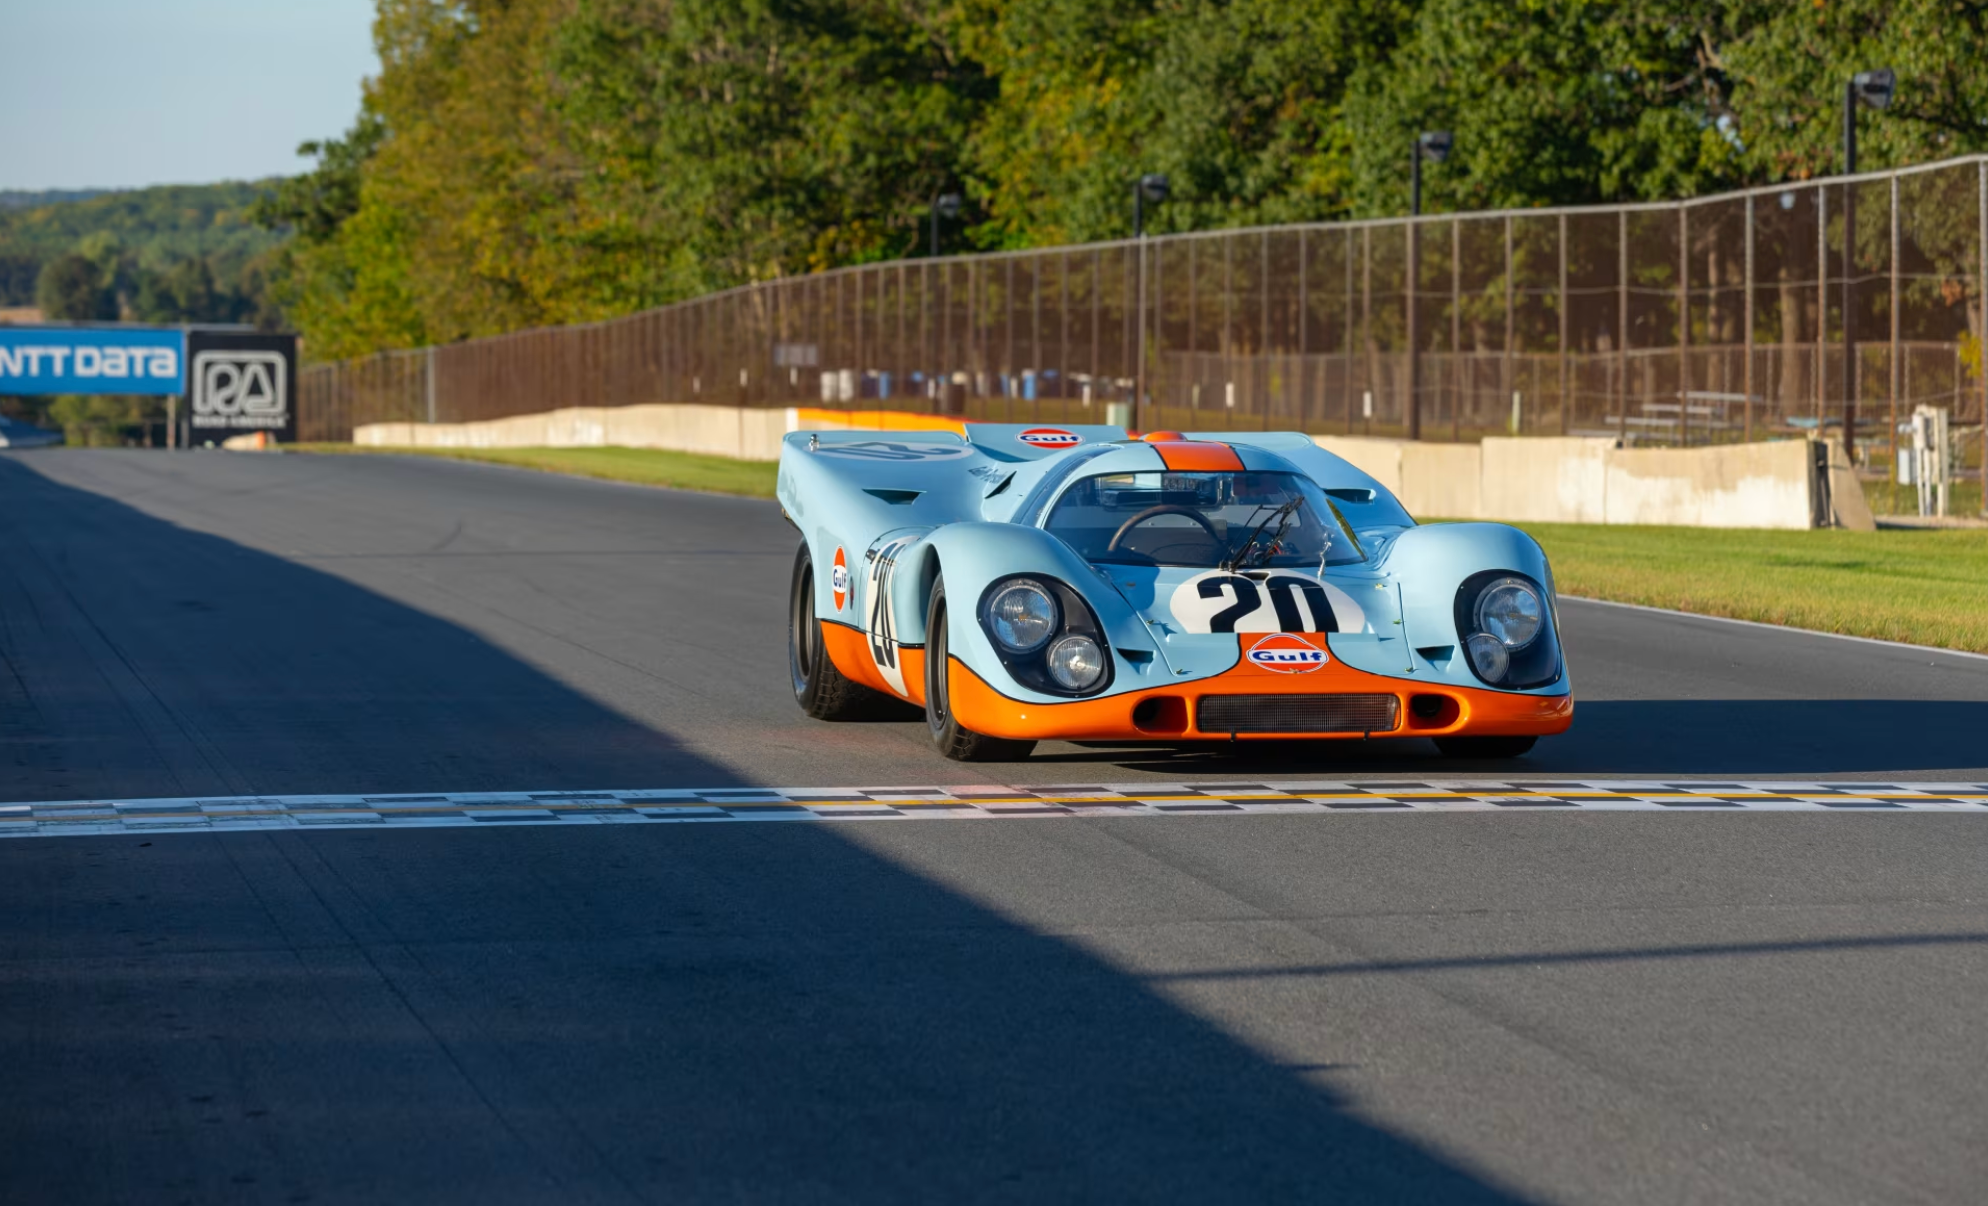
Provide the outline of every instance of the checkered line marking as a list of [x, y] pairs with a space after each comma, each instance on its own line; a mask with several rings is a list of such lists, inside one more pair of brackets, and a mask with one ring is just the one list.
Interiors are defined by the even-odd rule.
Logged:
[[1497, 811], [1916, 811], [1988, 813], [1988, 783], [1894, 784], [1628, 780], [1478, 782], [1312, 781], [1273, 783], [1002, 786], [557, 791], [109, 800], [0, 804], [0, 837], [196, 831], [522, 824], [583, 824], [950, 819], [1385, 812], [1402, 813]]

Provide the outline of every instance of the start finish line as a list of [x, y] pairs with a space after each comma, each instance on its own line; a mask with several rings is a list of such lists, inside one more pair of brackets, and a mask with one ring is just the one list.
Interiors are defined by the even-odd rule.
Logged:
[[295, 438], [293, 391], [296, 351], [296, 335], [209, 328], [168, 328], [118, 325], [74, 326], [0, 326], [0, 395], [106, 394], [187, 397], [188, 443], [262, 430], [287, 443]]

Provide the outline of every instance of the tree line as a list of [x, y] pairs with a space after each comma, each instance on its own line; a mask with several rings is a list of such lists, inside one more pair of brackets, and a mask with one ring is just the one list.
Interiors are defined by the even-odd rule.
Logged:
[[98, 193], [10, 194], [0, 208], [0, 306], [38, 306], [48, 319], [70, 321], [127, 321], [171, 324], [191, 322], [244, 322], [273, 327], [283, 322], [269, 289], [269, 254], [284, 236], [253, 221], [248, 211], [265, 190], [261, 184], [232, 182], [212, 185], [172, 186]]
[[1863, 120], [1862, 166], [1879, 167], [1980, 150], [1988, 143], [1988, 7], [1973, 0], [826, 0], [378, 0], [374, 34], [383, 66], [345, 136], [305, 146], [316, 167], [277, 186], [254, 210], [259, 221], [294, 234], [273, 261], [273, 290], [316, 358], [336, 358], [541, 325], [595, 320], [729, 286], [923, 252], [933, 196], [962, 192], [966, 207], [942, 232], [945, 251], [1042, 246], [1130, 234], [1130, 183], [1143, 172], [1167, 173], [1174, 195], [1149, 216], [1148, 230], [1167, 231], [1405, 213], [1410, 144], [1421, 130], [1453, 130], [1455, 153], [1425, 174], [1426, 209], [1449, 210], [1662, 199], [1837, 171], [1843, 84], [1858, 69], [1893, 67], [1900, 80], [1892, 108]]

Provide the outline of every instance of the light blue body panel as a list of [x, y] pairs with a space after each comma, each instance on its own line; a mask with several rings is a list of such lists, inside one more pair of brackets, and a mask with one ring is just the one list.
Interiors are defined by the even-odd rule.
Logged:
[[[1160, 471], [1161, 452], [1113, 427], [973, 424], [967, 440], [949, 431], [792, 433], [783, 442], [776, 495], [813, 554], [817, 616], [869, 633], [871, 646], [922, 646], [933, 584], [943, 575], [951, 617], [949, 651], [1004, 695], [1028, 702], [1063, 702], [1012, 680], [976, 617], [988, 586], [1017, 573], [1059, 579], [1086, 600], [1109, 640], [1114, 673], [1107, 695], [1209, 678], [1237, 665], [1244, 641], [1279, 627], [1268, 603], [1236, 623], [1236, 632], [1209, 631], [1194, 619], [1199, 580], [1223, 575], [1220, 570], [1092, 564], [1040, 524], [1071, 483], [1098, 474]], [[1327, 644], [1334, 656], [1355, 669], [1414, 682], [1486, 689], [1464, 659], [1454, 613], [1460, 584], [1481, 571], [1517, 572], [1542, 585], [1551, 607], [1552, 574], [1539, 544], [1515, 527], [1488, 523], [1417, 525], [1380, 482], [1296, 432], [1196, 434], [1232, 446], [1245, 468], [1300, 472], [1327, 491], [1368, 557], [1357, 564], [1252, 573], [1262, 591], [1309, 599], [1300, 614], [1309, 616], [1322, 589], [1332, 614]], [[849, 572], [844, 604], [837, 609], [829, 568], [841, 549]], [[1559, 679], [1521, 694], [1559, 695], [1570, 689], [1563, 662]], [[1025, 434], [1063, 444], [1048, 448], [1020, 439]]]

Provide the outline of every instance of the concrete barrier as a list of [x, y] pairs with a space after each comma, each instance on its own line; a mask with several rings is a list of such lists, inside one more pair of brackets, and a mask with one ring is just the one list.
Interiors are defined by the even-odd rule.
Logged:
[[[1821, 515], [1836, 526], [1875, 529], [1859, 485], [1837, 445], [1819, 462], [1812, 442], [1788, 441], [1682, 449], [1620, 449], [1610, 439], [1490, 437], [1479, 444], [1447, 444], [1342, 436], [1316, 436], [1315, 441], [1375, 477], [1417, 516], [1545, 522], [1780, 528], [1811, 528]], [[613, 408], [568, 408], [530, 415], [460, 424], [378, 423], [356, 428], [353, 442], [369, 446], [482, 448], [614, 446], [673, 450], [752, 460], [777, 460], [782, 437], [790, 431], [845, 429], [965, 431], [958, 418], [893, 411], [838, 411], [815, 408], [754, 409], [694, 404], [652, 404]]]
[[1787, 441], [1681, 449], [1622, 449], [1606, 438], [1486, 438], [1481, 445], [1434, 444], [1321, 435], [1315, 441], [1378, 479], [1395, 492], [1412, 514], [1431, 517], [1547, 522], [1809, 529], [1821, 519], [1835, 527], [1875, 530], [1860, 486], [1838, 446], [1828, 446], [1827, 471], [1819, 471], [1815, 442]]
[[693, 404], [647, 404], [609, 408], [565, 408], [541, 413], [465, 423], [380, 423], [361, 425], [354, 431], [354, 444], [381, 447], [492, 448], [612, 446], [671, 450], [751, 460], [778, 460], [781, 438], [790, 431], [851, 429], [964, 431], [962, 421], [950, 417], [886, 411], [847, 412], [813, 408], [747, 408]]

